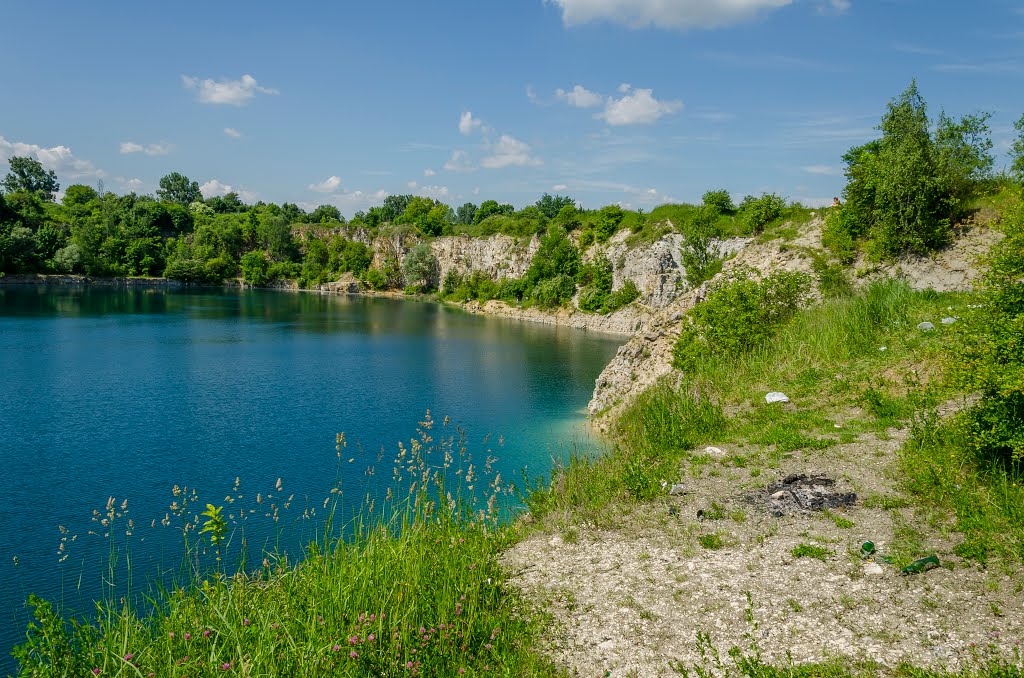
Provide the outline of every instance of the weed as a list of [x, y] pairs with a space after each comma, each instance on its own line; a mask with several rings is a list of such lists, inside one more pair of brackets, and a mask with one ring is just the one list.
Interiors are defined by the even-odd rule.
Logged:
[[833, 555], [832, 551], [820, 546], [816, 546], [802, 543], [790, 550], [791, 555], [795, 558], [812, 558], [820, 560], [824, 562], [827, 558]]

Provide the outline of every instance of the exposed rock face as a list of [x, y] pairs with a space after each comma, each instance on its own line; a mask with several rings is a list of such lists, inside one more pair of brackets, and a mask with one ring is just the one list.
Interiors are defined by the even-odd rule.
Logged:
[[[706, 296], [707, 288], [707, 283], [699, 288], [683, 291], [652, 315], [643, 332], [621, 347], [614, 358], [598, 377], [594, 393], [588, 407], [591, 414], [616, 412], [662, 377], [671, 371], [672, 349], [678, 337], [684, 313]], [[811, 258], [801, 249], [820, 241], [821, 220], [814, 220], [804, 227], [804, 233], [793, 244], [776, 241], [756, 243], [749, 239], [738, 239], [726, 242], [722, 248], [736, 256], [724, 262], [722, 271], [716, 279], [739, 267], [747, 268], [759, 276], [778, 270], [811, 272]], [[598, 426], [606, 426], [610, 417], [605, 416], [598, 422]], [[675, 236], [667, 236], [661, 242]]]
[[[707, 285], [695, 290], [687, 290], [671, 298], [669, 302], [654, 312], [638, 334], [622, 347], [597, 379], [594, 393], [588, 407], [591, 414], [606, 414], [597, 424], [603, 428], [627, 403], [671, 371], [672, 348], [678, 338], [684, 313], [705, 298]], [[853, 282], [862, 285], [881, 277], [904, 278], [912, 288], [945, 291], [965, 291], [971, 288], [977, 276], [976, 258], [1001, 237], [1000, 232], [986, 225], [973, 224], [964, 228], [949, 247], [929, 257], [906, 257], [895, 263], [857, 268], [864, 273]], [[821, 235], [824, 218], [819, 216], [801, 227], [798, 236], [790, 242], [775, 240], [764, 243], [748, 240], [725, 243], [736, 256], [726, 261], [718, 278], [741, 266], [760, 276], [779, 270], [813, 273], [811, 251], [822, 250]], [[650, 246], [648, 252], [666, 246], [680, 236], [670, 235]], [[627, 252], [626, 258], [636, 255]]]
[[[606, 245], [591, 245], [584, 257], [589, 260], [603, 250], [614, 267], [614, 289], [619, 289], [628, 280], [632, 280], [642, 293], [641, 302], [655, 310], [667, 307], [676, 299], [688, 291], [682, 260], [682, 254], [685, 238], [681, 234], [671, 233], [653, 242], [631, 248], [626, 244], [630, 231], [621, 231], [613, 236]], [[724, 256], [731, 256], [746, 246], [750, 238], [735, 238], [723, 241], [714, 241], [713, 246]]]
[[499, 234], [484, 238], [472, 238], [464, 236], [443, 236], [432, 241], [431, 248], [439, 263], [439, 280], [443, 281], [449, 271], [454, 270], [464, 275], [477, 271], [482, 272], [495, 281], [505, 278], [517, 278], [523, 276], [539, 246], [539, 240], [536, 236], [527, 241]]

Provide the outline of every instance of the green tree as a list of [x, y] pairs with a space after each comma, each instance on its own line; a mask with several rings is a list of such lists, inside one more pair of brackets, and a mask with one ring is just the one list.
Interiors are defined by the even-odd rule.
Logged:
[[67, 187], [61, 202], [64, 206], [69, 208], [84, 207], [93, 201], [99, 198], [98, 193], [92, 188], [88, 186], [79, 184], [75, 184]]
[[710, 278], [721, 269], [721, 258], [716, 247], [712, 245], [716, 232], [716, 225], [719, 215], [718, 208], [712, 203], [706, 203], [694, 211], [684, 228], [685, 240], [681, 256], [681, 262], [685, 271], [687, 282], [692, 289]]
[[618, 205], [609, 205], [599, 210], [594, 221], [593, 225], [597, 241], [602, 243], [607, 241], [616, 231], [624, 218], [623, 210]]
[[961, 416], [960, 423], [966, 445], [982, 459], [1007, 465], [1024, 463], [1024, 206], [1015, 205], [1002, 225], [1006, 237], [990, 249], [982, 285], [983, 303], [970, 310], [962, 322], [957, 324], [953, 344], [949, 352], [951, 377], [955, 383], [967, 392], [979, 392], [982, 399]]
[[526, 270], [526, 282], [531, 286], [537, 285], [544, 281], [560, 277], [564, 277], [575, 281], [580, 271], [581, 262], [580, 251], [572, 243], [561, 226], [552, 225], [541, 239], [541, 244]]
[[513, 206], [509, 204], [500, 204], [494, 200], [486, 200], [481, 204], [476, 213], [474, 218], [477, 225], [492, 215], [512, 215], [515, 211]]
[[241, 268], [243, 279], [248, 283], [254, 286], [261, 286], [266, 285], [269, 281], [269, 274], [270, 264], [263, 253], [258, 251], [252, 251], [245, 254], [241, 260]]
[[330, 205], [320, 205], [314, 211], [309, 214], [309, 219], [311, 223], [346, 223], [337, 207]]
[[721, 213], [729, 213], [736, 210], [728, 190], [723, 189], [705, 191], [701, 201], [705, 205], [713, 206]]
[[575, 202], [571, 197], [558, 195], [553, 196], [545, 192], [540, 199], [534, 205], [549, 219], [554, 219], [562, 209], [568, 206], [575, 207]]
[[438, 261], [428, 243], [420, 243], [412, 247], [406, 254], [401, 268], [407, 284], [419, 286], [424, 291], [436, 288], [439, 268]]
[[59, 188], [55, 172], [51, 170], [45, 170], [41, 163], [34, 158], [22, 156], [14, 156], [9, 159], [10, 171], [0, 183], [6, 193], [13, 193], [17, 191], [25, 191], [35, 194], [39, 194], [45, 201], [52, 201]]
[[455, 214], [454, 223], [464, 225], [470, 225], [474, 223], [478, 207], [473, 202], [467, 202], [458, 208]]
[[1012, 162], [1010, 170], [1013, 175], [1020, 183], [1024, 183], [1024, 114], [1013, 125], [1018, 134], [1012, 143], [1009, 153]]
[[160, 199], [179, 204], [186, 207], [192, 203], [202, 200], [202, 196], [198, 183], [177, 172], [173, 172], [160, 179], [158, 188], [156, 192]]

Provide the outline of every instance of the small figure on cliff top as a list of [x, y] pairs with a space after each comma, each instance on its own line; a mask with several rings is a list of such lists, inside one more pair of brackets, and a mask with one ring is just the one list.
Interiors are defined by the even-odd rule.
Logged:
[[834, 197], [833, 200], [832, 207], [840, 207], [841, 205], [840, 201], [838, 197]]

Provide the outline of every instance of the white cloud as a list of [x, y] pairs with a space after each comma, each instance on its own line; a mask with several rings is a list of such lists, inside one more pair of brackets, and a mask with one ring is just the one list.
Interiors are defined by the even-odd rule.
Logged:
[[436, 199], [448, 198], [449, 194], [449, 189], [445, 186], [432, 185], [424, 186], [420, 185], [415, 181], [410, 181], [407, 185], [413, 194]]
[[61, 179], [69, 179], [73, 181], [105, 178], [107, 173], [95, 167], [92, 162], [76, 157], [69, 147], [61, 145], [48, 148], [22, 142], [10, 142], [0, 135], [0, 165], [6, 164], [12, 156], [32, 157], [39, 161], [45, 168], [55, 171]]
[[528, 99], [532, 104], [539, 105], [543, 105], [543, 101], [539, 97], [536, 92], [535, 88], [531, 85], [526, 85], [526, 95]]
[[232, 192], [236, 193], [243, 202], [248, 203], [254, 203], [260, 198], [257, 192], [234, 186], [221, 182], [219, 179], [213, 178], [200, 185], [200, 190], [204, 198], [225, 195]]
[[425, 177], [431, 177], [435, 175], [436, 173], [433, 169], [429, 168], [426, 168], [423, 173]]
[[344, 212], [350, 213], [361, 210], [365, 210], [371, 206], [382, 202], [390, 194], [386, 191], [381, 189], [374, 192], [366, 192], [359, 190], [348, 192], [343, 192], [332, 194], [328, 200], [329, 203], [334, 205]]
[[682, 109], [681, 101], [659, 101], [654, 98], [651, 89], [631, 89], [629, 85], [623, 85], [618, 89], [625, 95], [620, 98], [609, 97], [606, 102], [604, 111], [595, 115], [596, 118], [603, 119], [610, 125], [651, 124], [663, 116]]
[[323, 181], [318, 183], [310, 184], [308, 188], [316, 192], [325, 193], [334, 193], [340, 188], [341, 180], [338, 176], [332, 175]]
[[476, 169], [473, 165], [469, 156], [464, 150], [455, 150], [448, 161], [442, 166], [444, 170], [454, 172], [470, 172]]
[[[735, 24], [753, 19], [760, 13], [791, 5], [795, 0], [547, 0], [561, 9], [564, 25], [571, 26], [596, 21], [607, 21], [637, 28], [652, 26], [671, 29], [714, 28]], [[831, 4], [838, 9], [843, 5], [849, 6], [848, 0], [831, 0]]]
[[497, 169], [512, 166], [533, 166], [542, 164], [541, 160], [530, 155], [531, 150], [529, 145], [508, 135], [501, 135], [498, 141], [488, 147], [491, 154], [481, 161], [481, 166], [490, 169]]
[[235, 138], [239, 138], [243, 135], [237, 129], [230, 127], [225, 127], [223, 130], [224, 134], [230, 137]]
[[118, 176], [113, 180], [124, 189], [133, 192], [139, 192], [145, 185], [143, 181], [137, 178], [126, 179], [125, 177]]
[[551, 190], [558, 192], [567, 190], [568, 188], [569, 187], [565, 184], [556, 184], [552, 186]]
[[816, 164], [802, 167], [802, 170], [810, 174], [828, 176], [837, 176], [843, 173], [842, 168], [831, 165]]
[[183, 86], [187, 89], [196, 89], [198, 93], [198, 100], [203, 103], [214, 104], [222, 104], [240, 106], [246, 103], [258, 93], [273, 95], [279, 94], [278, 90], [261, 86], [250, 74], [244, 74], [240, 79], [217, 81], [182, 75], [181, 79]]
[[204, 198], [208, 198], [220, 195], [224, 195], [232, 191], [232, 186], [224, 183], [215, 178], [207, 181], [200, 186], [200, 190]]
[[475, 131], [480, 130], [486, 132], [489, 128], [483, 125], [482, 121], [478, 118], [474, 117], [470, 111], [464, 111], [460, 116], [458, 128], [461, 134], [468, 136], [472, 134]]
[[566, 101], [569, 105], [580, 108], [589, 108], [599, 106], [603, 100], [602, 96], [579, 85], [575, 85], [572, 90], [567, 91], [560, 88], [555, 92], [557, 98]]
[[147, 145], [143, 145], [133, 142], [122, 142], [119, 147], [119, 153], [124, 154], [143, 153], [148, 156], [161, 156], [170, 153], [174, 148], [172, 144], [162, 142]]

